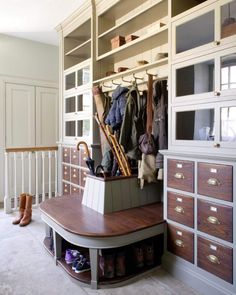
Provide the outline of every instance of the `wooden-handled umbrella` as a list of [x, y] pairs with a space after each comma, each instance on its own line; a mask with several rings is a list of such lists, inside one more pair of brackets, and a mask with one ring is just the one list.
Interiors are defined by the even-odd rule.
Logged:
[[93, 159], [91, 158], [87, 143], [83, 141], [80, 141], [77, 145], [77, 150], [80, 150], [80, 145], [84, 145], [85, 149], [86, 157], [86, 161], [85, 161], [90, 171], [91, 176], [92, 175], [95, 175], [95, 170], [94, 165], [95, 163]]

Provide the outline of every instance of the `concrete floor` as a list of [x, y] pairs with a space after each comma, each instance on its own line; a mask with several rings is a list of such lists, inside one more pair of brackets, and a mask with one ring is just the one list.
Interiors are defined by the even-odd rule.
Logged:
[[33, 219], [30, 225], [22, 228], [17, 225], [12, 225], [12, 221], [16, 214], [5, 215], [1, 208], [0, 211], [0, 295], [40, 295], [44, 294], [57, 295], [102, 295], [100, 294], [109, 295], [155, 295], [172, 295], [176, 294], [181, 295], [199, 295], [199, 294], [171, 276], [162, 269], [159, 269], [133, 283], [123, 287], [97, 290], [92, 290], [87, 286], [81, 285], [72, 281], [60, 267], [55, 265], [53, 259], [46, 251], [43, 246], [42, 242], [44, 238], [44, 225], [40, 218], [40, 214], [39, 210], [33, 210]]

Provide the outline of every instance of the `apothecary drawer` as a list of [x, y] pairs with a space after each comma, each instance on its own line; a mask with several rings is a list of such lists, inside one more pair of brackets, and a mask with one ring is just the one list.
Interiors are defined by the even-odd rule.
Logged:
[[233, 167], [229, 165], [214, 164], [206, 163], [198, 163], [198, 194], [209, 196], [211, 197], [228, 201], [233, 201], [233, 181], [232, 183], [233, 175]]
[[71, 194], [80, 194], [81, 193], [81, 189], [78, 187], [71, 185]]
[[194, 226], [194, 199], [191, 197], [180, 194], [175, 193], [168, 191], [167, 196], [167, 211], [168, 219], [170, 219], [185, 225], [193, 228]]
[[69, 181], [70, 181], [70, 166], [66, 165], [63, 165], [63, 179]]
[[63, 195], [67, 195], [70, 194], [70, 184], [63, 182]]
[[[81, 149], [80, 152], [80, 166], [85, 167], [87, 167], [86, 161], [88, 157], [87, 156], [86, 151]], [[91, 154], [91, 151], [90, 152]]]
[[75, 165], [79, 165], [80, 156], [80, 152], [76, 149], [78, 148], [72, 148], [71, 151], [71, 164]]
[[194, 190], [194, 162], [191, 161], [168, 159], [167, 163], [167, 170], [168, 168], [167, 175], [167, 183], [168, 187], [174, 188], [185, 191], [189, 192], [193, 192]]
[[68, 147], [63, 147], [63, 162], [68, 163], [70, 163], [70, 148]]
[[182, 229], [183, 228], [178, 227], [168, 224], [167, 241], [167, 250], [172, 253], [192, 263], [194, 263], [194, 237], [193, 233], [187, 231]]
[[197, 266], [217, 276], [230, 283], [233, 283], [233, 249], [231, 248], [215, 242], [211, 240], [206, 239], [202, 237], [198, 236], [197, 245]]
[[72, 167], [71, 170], [71, 182], [75, 184], [79, 184], [80, 175], [79, 174], [79, 169], [77, 168]]
[[86, 179], [88, 171], [83, 169], [80, 169], [80, 178], [79, 185], [83, 187], [85, 186]]
[[198, 210], [197, 208], [198, 214], [198, 230], [219, 238], [223, 239], [232, 243], [233, 239], [233, 209], [232, 207], [202, 200], [198, 200]]

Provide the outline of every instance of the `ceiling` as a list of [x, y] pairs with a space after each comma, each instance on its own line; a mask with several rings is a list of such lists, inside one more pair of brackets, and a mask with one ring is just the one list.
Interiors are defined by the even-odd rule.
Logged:
[[86, 1], [91, 1], [89, 0], [0, 0], [0, 33], [4, 34], [32, 40], [53, 45], [58, 45], [58, 37], [55, 28], [58, 25]]

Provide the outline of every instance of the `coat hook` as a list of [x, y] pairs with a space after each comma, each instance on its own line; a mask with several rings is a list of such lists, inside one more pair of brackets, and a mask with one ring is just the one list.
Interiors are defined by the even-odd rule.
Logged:
[[159, 75], [155, 74], [148, 73], [148, 70], [146, 68], [146, 74], [149, 75], [156, 77]]
[[132, 81], [126, 80], [125, 80], [122, 75], [122, 81], [125, 82], [130, 83], [131, 85]]
[[102, 83], [102, 86], [106, 88], [111, 88], [113, 87], [109, 85], [105, 85], [105, 83]]
[[122, 84], [120, 83], [115, 83], [112, 79], [112, 84], [115, 85], [121, 86], [120, 85]]
[[140, 77], [136, 77], [135, 74], [135, 73], [133, 73], [133, 76], [135, 80], [144, 80], [143, 76], [142, 78]]

